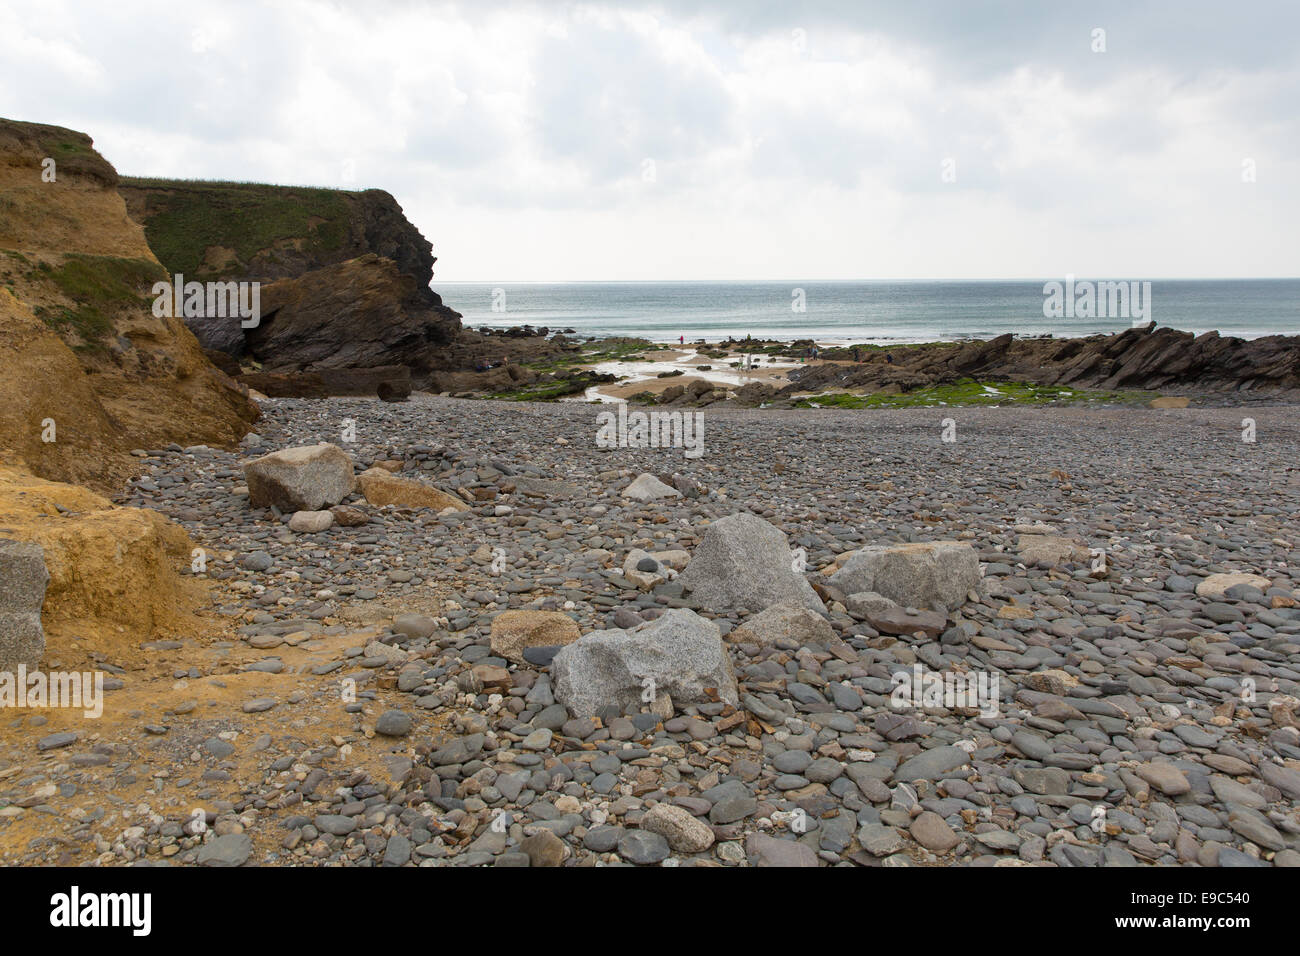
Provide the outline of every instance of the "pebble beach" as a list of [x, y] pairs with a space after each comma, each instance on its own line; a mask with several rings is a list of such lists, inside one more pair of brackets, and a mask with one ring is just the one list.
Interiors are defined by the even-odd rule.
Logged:
[[[0, 744], [3, 862], [458, 866], [1293, 866], [1300, 863], [1300, 469], [1294, 408], [922, 408], [881, 411], [704, 409], [702, 457], [674, 448], [600, 447], [595, 405], [468, 401], [417, 394], [409, 402], [265, 400], [257, 432], [233, 452], [204, 447], [139, 449], [142, 474], [117, 503], [153, 509], [181, 524], [202, 552], [193, 572], [213, 584], [201, 631], [144, 643], [125, 635], [118, 652], [62, 662], [108, 671], [104, 718], [89, 723], [59, 711], [12, 716]], [[357, 489], [330, 512], [252, 507], [245, 464], [261, 455], [320, 442], [337, 444], [359, 476], [375, 468], [445, 494], [454, 506], [377, 505]], [[956, 542], [973, 577], [897, 584], [952, 592], [939, 605], [913, 606], [855, 584], [859, 550]], [[594, 632], [627, 635], [668, 655], [656, 687], [610, 686], [613, 665], [579, 657]], [[978, 706], [928, 699], [898, 705], [899, 674], [976, 677], [995, 692]], [[717, 659], [674, 658], [685, 635]]]

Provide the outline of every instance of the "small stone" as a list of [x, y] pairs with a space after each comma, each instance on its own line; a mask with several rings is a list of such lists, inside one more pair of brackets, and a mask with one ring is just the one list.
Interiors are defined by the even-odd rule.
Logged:
[[394, 709], [383, 712], [375, 723], [375, 731], [379, 734], [391, 737], [402, 737], [410, 733], [413, 725], [411, 717], [403, 711]]

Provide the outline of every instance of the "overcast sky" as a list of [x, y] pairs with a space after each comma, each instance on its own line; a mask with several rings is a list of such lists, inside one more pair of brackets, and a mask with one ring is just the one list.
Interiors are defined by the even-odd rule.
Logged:
[[1300, 2], [897, 2], [565, 3], [281, 2], [277, 3], [0, 0], [0, 116], [83, 129], [121, 173], [387, 189], [435, 246], [437, 280], [960, 278], [1294, 276], [1300, 273]]

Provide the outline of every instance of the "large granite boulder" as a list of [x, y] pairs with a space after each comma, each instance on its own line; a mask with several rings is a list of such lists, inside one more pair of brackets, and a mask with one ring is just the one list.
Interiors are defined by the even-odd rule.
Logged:
[[244, 472], [251, 506], [257, 508], [275, 507], [287, 512], [318, 511], [325, 507], [338, 504], [356, 488], [356, 480], [351, 458], [335, 444], [323, 443], [313, 446], [300, 446], [271, 453], [245, 463]]
[[829, 580], [830, 584], [846, 594], [872, 592], [906, 607], [950, 611], [965, 603], [968, 591], [978, 587], [980, 579], [978, 555], [969, 544], [955, 541], [927, 542], [868, 546], [854, 553]]
[[803, 575], [793, 570], [792, 554], [785, 534], [765, 520], [749, 513], [741, 512], [718, 520], [709, 525], [690, 563], [678, 579], [691, 593], [692, 601], [711, 610], [738, 609], [761, 611], [777, 603], [794, 603], [820, 613], [825, 613], [825, 606]]
[[671, 609], [655, 620], [628, 630], [615, 629], [591, 632], [558, 652], [550, 665], [555, 684], [554, 696], [576, 716], [594, 716], [608, 706], [623, 711], [638, 708], [666, 692], [675, 705], [705, 703], [717, 698], [734, 706], [738, 704], [738, 691], [732, 667], [717, 625], [687, 609]]
[[14, 672], [20, 664], [30, 668], [37, 667], [44, 651], [45, 641], [41, 620], [41, 611], [50, 577], [45, 564], [43, 550], [39, 544], [0, 539], [0, 671]]

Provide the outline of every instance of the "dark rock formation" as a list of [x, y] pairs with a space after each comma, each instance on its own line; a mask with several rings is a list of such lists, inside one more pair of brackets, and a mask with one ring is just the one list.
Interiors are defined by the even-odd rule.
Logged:
[[984, 342], [955, 343], [863, 353], [863, 362], [846, 364], [828, 363], [797, 369], [791, 376], [792, 384], [780, 390], [782, 394], [843, 388], [897, 388], [902, 391], [955, 382], [964, 378], [1019, 381], [1040, 384], [1105, 389], [1146, 389], [1166, 391], [1241, 391], [1300, 397], [1300, 336], [1272, 336], [1248, 341], [1211, 332], [1199, 336], [1169, 328], [1145, 326], [1114, 335], [1069, 339], [1015, 339], [1009, 334]]
[[377, 386], [377, 395], [382, 401], [395, 403], [406, 401], [412, 392], [409, 381], [400, 381], [386, 380]]
[[[417, 385], [425, 385], [431, 370], [474, 372], [499, 365], [558, 356], [571, 347], [550, 338], [548, 329], [519, 328], [486, 334], [461, 329], [460, 318], [429, 286], [436, 257], [428, 240], [408, 221], [394, 198], [380, 189], [357, 192], [302, 187], [125, 179], [119, 188], [167, 270], [197, 281], [261, 281], [261, 325], [246, 330], [232, 318], [185, 319], [215, 363], [244, 383], [269, 395], [315, 395], [336, 386], [347, 390], [325, 394], [375, 394], [355, 391], [359, 382], [379, 383], [383, 372], [347, 377], [325, 374], [330, 369], [380, 369], [398, 364], [408, 367]], [[242, 374], [240, 364], [262, 364], [259, 374]], [[493, 387], [482, 381], [469, 390]]]
[[369, 254], [298, 276], [263, 286], [260, 325], [244, 330], [244, 353], [262, 363], [265, 372], [284, 372], [403, 365], [422, 375], [436, 363], [437, 350], [449, 344], [460, 330], [458, 313], [430, 303], [432, 294], [413, 276], [400, 272], [395, 261]]
[[386, 385], [390, 390], [403, 391], [409, 395], [412, 385], [409, 368], [405, 366], [381, 366], [361, 369], [340, 369], [326, 368], [314, 371], [279, 373], [253, 372], [242, 374], [239, 380], [249, 387], [269, 397], [322, 398], [333, 396], [376, 396]]

